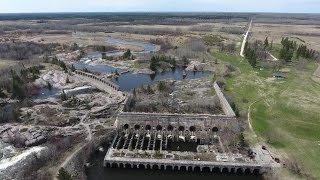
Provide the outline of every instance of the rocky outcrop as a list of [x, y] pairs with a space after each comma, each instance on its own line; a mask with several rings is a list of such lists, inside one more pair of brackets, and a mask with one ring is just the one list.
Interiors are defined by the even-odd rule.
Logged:
[[185, 70], [188, 71], [199, 71], [204, 69], [204, 64], [197, 61], [191, 61], [190, 63]]

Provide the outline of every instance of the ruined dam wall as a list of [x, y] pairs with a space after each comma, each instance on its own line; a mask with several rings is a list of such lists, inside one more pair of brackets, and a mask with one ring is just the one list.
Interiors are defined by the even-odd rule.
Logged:
[[108, 80], [102, 79], [92, 74], [77, 70], [76, 69], [75, 74], [83, 79], [96, 87], [101, 90], [106, 92], [110, 94], [122, 94], [120, 90], [119, 86]]
[[219, 99], [221, 107], [226, 116], [234, 117], [236, 116], [234, 112], [229, 103], [222, 92], [218, 84], [216, 83], [218, 82], [214, 82], [214, 88]]
[[182, 126], [185, 130], [189, 130], [191, 126], [195, 127], [197, 131], [206, 131], [210, 130], [214, 127], [216, 127], [220, 130], [227, 129], [238, 129], [239, 127], [238, 120], [234, 117], [230, 117], [223, 115], [196, 114], [177, 114], [155, 113], [139, 113], [125, 112], [121, 112], [118, 116], [116, 122], [116, 127], [120, 128], [127, 124], [130, 128], [134, 128], [135, 125], [139, 125], [143, 127], [149, 125], [153, 128], [155, 128], [159, 125], [166, 129], [170, 124], [175, 130]]

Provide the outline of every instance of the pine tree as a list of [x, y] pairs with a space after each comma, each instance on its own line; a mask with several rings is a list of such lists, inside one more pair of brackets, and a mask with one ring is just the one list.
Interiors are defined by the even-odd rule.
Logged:
[[60, 168], [59, 171], [58, 177], [57, 175], [58, 180], [72, 180], [72, 176], [63, 168]]

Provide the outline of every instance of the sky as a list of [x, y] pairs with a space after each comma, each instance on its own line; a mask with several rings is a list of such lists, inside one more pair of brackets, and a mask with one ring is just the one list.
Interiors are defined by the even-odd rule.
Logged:
[[24, 13], [47, 12], [272, 12], [295, 13], [320, 13], [320, 0], [0, 0], [0, 13]]

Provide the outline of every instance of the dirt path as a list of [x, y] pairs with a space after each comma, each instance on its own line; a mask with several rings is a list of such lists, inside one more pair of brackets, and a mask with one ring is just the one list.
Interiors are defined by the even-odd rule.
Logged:
[[251, 20], [247, 31], [245, 35], [244, 36], [241, 48], [240, 55], [242, 57], [244, 57], [244, 51], [245, 45], [247, 41], [248, 36], [251, 29], [252, 24], [252, 20]]
[[[56, 175], [58, 175], [60, 168], [65, 167], [70, 160], [80, 151], [85, 147], [90, 140], [92, 140], [92, 133], [90, 128], [89, 125], [84, 123], [83, 121], [87, 118], [90, 113], [90, 111], [88, 111], [82, 118], [79, 124], [74, 127], [83, 126], [84, 126], [88, 132], [88, 135], [86, 139], [88, 140], [88, 141], [84, 143], [84, 144], [80, 146], [71, 154], [61, 163], [57, 170]], [[56, 178], [58, 176], [54, 177], [55, 180]]]
[[318, 68], [316, 70], [313, 74], [313, 75], [312, 79], [316, 82], [320, 83], [320, 64], [318, 64]]

